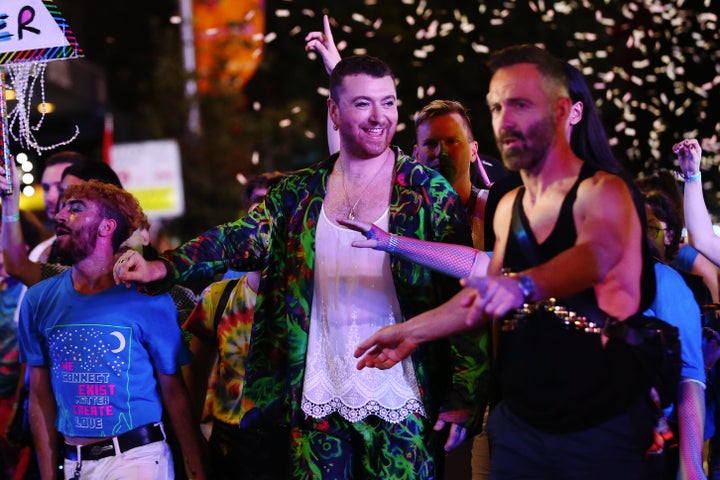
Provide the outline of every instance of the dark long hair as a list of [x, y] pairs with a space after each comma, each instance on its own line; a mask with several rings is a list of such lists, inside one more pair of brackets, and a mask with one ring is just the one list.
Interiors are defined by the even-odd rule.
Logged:
[[581, 72], [567, 62], [563, 62], [568, 80], [570, 97], [573, 103], [582, 102], [583, 106], [582, 120], [572, 127], [570, 142], [571, 148], [578, 157], [602, 170], [617, 174], [623, 173], [624, 169], [615, 157], [610, 146], [608, 138], [590, 91]]

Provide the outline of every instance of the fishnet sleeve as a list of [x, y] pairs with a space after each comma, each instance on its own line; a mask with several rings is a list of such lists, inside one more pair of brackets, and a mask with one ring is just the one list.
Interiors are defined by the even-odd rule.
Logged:
[[431, 269], [456, 278], [464, 278], [470, 276], [473, 271], [473, 267], [480, 252], [468, 246], [427, 241], [394, 235], [390, 235], [387, 243], [378, 241], [378, 248], [400, 256]]
[[63, 265], [40, 262], [41, 278], [44, 280], [58, 275], [71, 268], [71, 267]]
[[178, 285], [173, 285], [170, 290], [169, 293], [178, 311], [178, 324], [183, 325], [185, 321], [194, 308], [198, 300], [197, 296], [191, 289]]

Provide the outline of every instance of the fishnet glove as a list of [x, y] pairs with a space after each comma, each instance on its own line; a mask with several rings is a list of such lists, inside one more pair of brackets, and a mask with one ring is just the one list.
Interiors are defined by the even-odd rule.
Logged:
[[368, 240], [375, 240], [376, 246], [371, 248], [397, 255], [431, 269], [456, 278], [465, 278], [471, 275], [477, 257], [480, 252], [470, 247], [460, 245], [432, 242], [394, 235], [388, 233], [374, 225], [364, 234]]

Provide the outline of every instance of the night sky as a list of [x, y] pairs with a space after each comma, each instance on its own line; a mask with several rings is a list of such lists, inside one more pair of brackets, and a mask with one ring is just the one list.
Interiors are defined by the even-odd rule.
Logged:
[[[236, 196], [235, 174], [302, 167], [326, 156], [325, 131], [326, 74], [320, 61], [310, 59], [304, 51], [304, 35], [322, 27], [322, 13], [329, 13], [342, 54], [366, 53], [386, 59], [398, 76], [401, 124], [395, 143], [410, 152], [413, 142], [412, 117], [426, 102], [438, 98], [458, 99], [470, 107], [481, 152], [496, 157], [485, 99], [489, 76], [485, 65], [489, 52], [516, 43], [538, 43], [582, 70], [594, 94], [617, 157], [635, 174], [662, 168], [675, 168], [670, 148], [680, 137], [702, 137], [708, 169], [720, 163], [720, 144], [716, 135], [720, 127], [720, 53], [717, 6], [709, 0], [620, 2], [607, 0], [549, 1], [348, 0], [344, 2], [268, 0], [262, 63], [244, 89], [202, 99], [204, 135], [184, 155], [193, 177], [185, 185], [199, 204], [217, 201], [218, 186]], [[187, 105], [183, 103], [179, 27], [168, 20], [179, 11], [175, 0], [100, 2], [95, 0], [56, 0], [85, 50], [86, 58], [106, 68], [110, 110], [116, 114], [116, 142], [150, 138], [183, 138]], [[189, 205], [190, 228], [216, 224], [234, 214], [223, 208], [206, 209]], [[704, 176], [711, 191], [718, 178], [715, 167]], [[207, 168], [196, 168], [200, 157]]]

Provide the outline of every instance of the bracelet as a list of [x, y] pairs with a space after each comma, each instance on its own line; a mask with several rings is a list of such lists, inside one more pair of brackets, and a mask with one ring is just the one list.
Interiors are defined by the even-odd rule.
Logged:
[[390, 238], [388, 242], [388, 247], [387, 252], [389, 253], [393, 253], [396, 251], [398, 244], [398, 239], [396, 235], [390, 235]]
[[15, 222], [19, 221], [20, 217], [19, 213], [14, 213], [16, 214], [8, 215], [2, 215], [2, 222], [4, 223], [8, 223]]
[[701, 179], [701, 172], [699, 171], [696, 173], [692, 174], [688, 174], [688, 172], [684, 172], [683, 175], [685, 182], [699, 182]]

